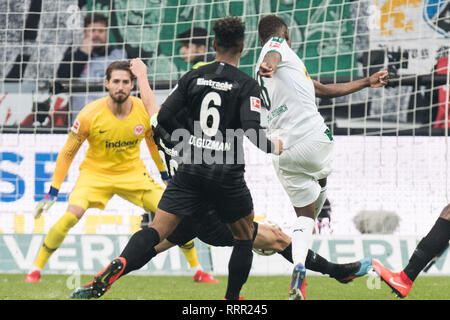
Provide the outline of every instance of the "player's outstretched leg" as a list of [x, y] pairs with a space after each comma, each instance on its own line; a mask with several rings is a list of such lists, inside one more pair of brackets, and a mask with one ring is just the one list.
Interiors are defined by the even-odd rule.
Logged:
[[[220, 282], [208, 273], [204, 271], [198, 259], [198, 258], [194, 242], [194, 240], [190, 240], [184, 244], [179, 246], [189, 264], [190, 268], [195, 272], [193, 278], [194, 282], [207, 283], [217, 283]], [[154, 217], [154, 212], [150, 213], [145, 213], [142, 215], [141, 226], [143, 228], [149, 228], [150, 224]], [[160, 246], [163, 244], [159, 243], [161, 252], [166, 250], [170, 247]], [[167, 240], [165, 243], [168, 244]]]
[[434, 225], [427, 235], [419, 242], [408, 263], [404, 270], [398, 273], [393, 272], [388, 269], [375, 260], [372, 262], [374, 270], [379, 274], [381, 278], [398, 296], [402, 298], [406, 297], [411, 289], [413, 283], [419, 274], [435, 256], [439, 255], [447, 247], [450, 240], [450, 203], [442, 211], [440, 216], [436, 221]]
[[372, 269], [372, 258], [366, 257], [357, 262], [338, 265], [339, 273], [333, 276], [336, 280], [340, 282], [345, 284], [350, 282], [354, 279], [364, 276]]
[[398, 297], [402, 298], [406, 297], [411, 289], [413, 282], [407, 277], [403, 271], [396, 273], [383, 266], [380, 262], [374, 259], [372, 262], [373, 268], [380, 277], [393, 291]]
[[120, 277], [125, 269], [126, 265], [126, 261], [123, 257], [119, 257], [114, 260], [94, 277], [93, 281], [81, 287], [74, 290], [70, 296], [70, 298], [79, 299], [86, 299], [99, 298], [105, 294], [109, 289], [114, 282], [116, 280]]
[[[308, 250], [304, 266], [309, 270], [322, 273], [331, 277], [342, 283], [349, 283], [354, 279], [360, 277], [365, 276], [371, 268], [372, 259], [368, 257], [355, 262], [340, 264], [330, 262], [319, 254], [312, 251], [313, 250]], [[275, 251], [291, 263], [293, 263], [291, 238], [282, 231], [279, 227], [262, 223], [254, 223], [256, 234], [254, 245], [255, 248], [264, 250]], [[215, 244], [207, 241], [206, 239], [206, 243]], [[257, 254], [260, 251], [256, 250]]]
[[[305, 265], [306, 269], [328, 275], [340, 282], [346, 284], [352, 281], [353, 279], [365, 276], [372, 267], [372, 258], [367, 257], [355, 262], [341, 264], [337, 264], [330, 262], [319, 254], [309, 250], [306, 258]], [[291, 242], [283, 251], [277, 252], [280, 254], [287, 260], [293, 264], [291, 249]]]
[[[152, 244], [159, 242], [159, 237], [157, 231], [152, 228], [144, 228], [132, 235], [132, 236], [119, 257], [113, 260], [110, 264], [97, 274], [91, 282], [82, 286], [82, 287], [75, 289], [70, 296], [70, 298], [86, 299], [97, 298], [101, 297], [119, 277], [141, 268], [157, 254]], [[106, 290], [102, 290], [104, 289], [106, 280], [107, 282]]]

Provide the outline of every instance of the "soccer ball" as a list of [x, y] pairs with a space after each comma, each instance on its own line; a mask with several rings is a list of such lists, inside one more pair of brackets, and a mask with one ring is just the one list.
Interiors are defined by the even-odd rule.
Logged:
[[[253, 251], [258, 254], [264, 256], [270, 256], [276, 253], [276, 251], [272, 250], [268, 250], [253, 248]], [[275, 227], [281, 230], [281, 228], [274, 222], [270, 220], [264, 219], [263, 220], [257, 221], [255, 221], [259, 224], [269, 225], [270, 226]]]

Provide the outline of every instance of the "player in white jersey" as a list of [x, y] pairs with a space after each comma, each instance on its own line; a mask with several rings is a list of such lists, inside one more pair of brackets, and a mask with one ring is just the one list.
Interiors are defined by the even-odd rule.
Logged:
[[316, 96], [332, 98], [349, 94], [367, 87], [378, 87], [388, 84], [388, 71], [380, 71], [367, 78], [346, 83], [325, 85], [311, 79], [303, 62], [290, 47], [291, 43], [287, 26], [284, 21], [273, 14], [260, 19], [258, 27], [262, 48], [256, 67], [256, 76], [262, 88], [264, 103], [267, 109], [268, 135], [277, 137], [283, 141], [284, 152], [281, 156], [274, 158], [273, 163], [280, 181], [287, 193], [298, 217], [293, 225], [292, 248], [294, 267], [289, 295], [289, 299], [294, 300], [305, 299], [306, 271], [304, 266], [307, 253], [312, 244], [312, 235], [317, 215], [321, 210], [326, 199], [326, 179], [332, 170], [333, 138], [316, 105]]

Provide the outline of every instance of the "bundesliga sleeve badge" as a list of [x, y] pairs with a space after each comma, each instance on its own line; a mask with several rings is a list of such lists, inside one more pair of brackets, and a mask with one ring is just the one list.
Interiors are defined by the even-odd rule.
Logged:
[[254, 111], [260, 113], [261, 111], [261, 100], [259, 98], [251, 96], [250, 99], [250, 107], [251, 111]]
[[273, 37], [270, 41], [268, 47], [269, 45], [269, 49], [277, 49], [281, 48], [281, 45], [284, 40], [283, 38]]
[[72, 131], [76, 134], [78, 134], [80, 126], [80, 123], [78, 119], [77, 118], [73, 125], [71, 129], [71, 131]]

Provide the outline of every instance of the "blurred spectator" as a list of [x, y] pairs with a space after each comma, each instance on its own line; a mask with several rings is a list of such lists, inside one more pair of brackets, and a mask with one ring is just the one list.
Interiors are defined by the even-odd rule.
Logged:
[[102, 15], [95, 13], [86, 15], [84, 22], [84, 37], [80, 47], [74, 51], [72, 46], [68, 48], [60, 65], [57, 74], [58, 78], [70, 79], [77, 78], [81, 78], [90, 81], [103, 81], [106, 69], [109, 64], [117, 60], [122, 60], [127, 59], [127, 54], [125, 50], [114, 48], [108, 45], [108, 19]]
[[181, 44], [180, 53], [183, 59], [188, 65], [192, 63], [192, 70], [211, 61], [214, 61], [215, 57], [213, 54], [208, 54], [208, 35], [207, 30], [199, 27], [195, 27], [177, 35], [178, 39]]
[[[103, 82], [107, 66], [114, 61], [127, 59], [127, 55], [126, 51], [108, 45], [108, 39], [109, 27], [108, 20], [105, 16], [95, 13], [87, 15], [84, 20], [84, 24], [83, 39], [81, 44], [78, 48], [70, 47], [66, 51], [58, 69], [57, 74], [58, 79], [72, 79], [90, 82]], [[71, 119], [75, 119], [79, 111], [87, 104], [95, 100], [104, 95], [103, 92], [96, 93], [92, 92], [88, 94], [86, 93], [72, 94], [71, 107]]]

